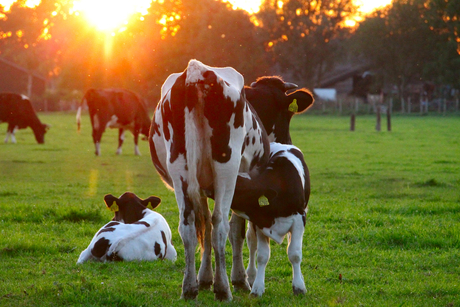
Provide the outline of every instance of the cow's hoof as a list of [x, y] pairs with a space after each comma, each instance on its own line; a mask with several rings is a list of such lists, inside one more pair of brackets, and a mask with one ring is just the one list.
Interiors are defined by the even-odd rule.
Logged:
[[181, 298], [185, 300], [192, 300], [196, 299], [196, 298], [198, 294], [198, 289], [195, 288], [185, 291], [182, 292]]
[[248, 292], [251, 290], [251, 289], [248, 282], [246, 281], [232, 281], [232, 285], [233, 285], [235, 291]]
[[199, 281], [199, 290], [210, 290], [213, 283], [212, 281]]
[[215, 295], [215, 299], [221, 301], [231, 301], [232, 299], [232, 295], [230, 291], [214, 291]]
[[293, 291], [294, 295], [302, 295], [306, 294], [306, 289], [304, 288], [300, 288], [293, 286]]

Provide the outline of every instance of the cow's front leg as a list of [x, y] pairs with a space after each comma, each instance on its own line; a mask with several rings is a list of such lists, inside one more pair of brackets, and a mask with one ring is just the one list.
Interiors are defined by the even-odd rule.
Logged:
[[262, 296], [265, 290], [265, 282], [264, 284], [266, 266], [268, 262], [270, 255], [270, 251], [269, 238], [264, 235], [258, 228], [257, 231], [257, 272], [255, 280], [251, 291], [251, 295], [258, 296]]
[[295, 295], [302, 294], [306, 294], [306, 289], [303, 276], [301, 271], [302, 249], [302, 244], [304, 229], [304, 224], [300, 217], [294, 221], [294, 223], [291, 230], [291, 234], [288, 247], [288, 256], [291, 263], [292, 264], [293, 274], [292, 288]]
[[120, 155], [122, 152], [122, 147], [124, 140], [125, 136], [125, 132], [123, 128], [119, 128], [118, 146], [116, 153], [118, 155]]
[[[211, 237], [212, 233], [211, 212], [207, 209], [205, 211], [205, 221], [206, 227], [205, 231], [204, 246], [202, 246], [202, 254], [201, 263], [198, 275], [198, 282], [200, 290], [203, 289], [209, 289], [213, 283], [212, 254], [212, 248]], [[207, 197], [203, 196], [201, 198], [203, 208], [207, 208]]]
[[243, 254], [243, 247], [245, 235], [245, 225], [246, 221], [242, 218], [233, 213], [230, 222], [230, 230], [229, 237], [232, 247], [232, 252], [233, 261], [232, 263], [231, 278], [235, 290], [249, 291], [250, 289], [247, 279], [247, 277], [244, 266], [242, 252]]
[[140, 156], [141, 154], [139, 150], [138, 143], [139, 135], [139, 131], [137, 130], [135, 130], [133, 134], [134, 136], [134, 153], [136, 156]]
[[257, 243], [257, 237], [255, 229], [255, 225], [253, 223], [249, 222], [249, 224], [248, 229], [246, 234], [248, 247], [249, 251], [249, 262], [248, 267], [246, 272], [248, 276], [248, 281], [251, 287], [253, 286], [256, 277], [257, 271], [256, 263]]

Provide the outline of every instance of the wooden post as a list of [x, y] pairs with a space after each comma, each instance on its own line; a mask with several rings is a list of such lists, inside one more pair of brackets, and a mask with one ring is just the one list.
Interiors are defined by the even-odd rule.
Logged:
[[354, 111], [351, 115], [350, 126], [350, 131], [355, 131], [355, 115]]
[[387, 108], [387, 131], [391, 131], [391, 113], [390, 108]]
[[408, 114], [411, 114], [411, 97], [409, 97], [408, 100]]
[[341, 97], [338, 101], [339, 105], [339, 115], [343, 114], [342, 113], [342, 100]]
[[357, 97], [355, 100], [355, 112], [358, 113], [359, 107], [359, 101]]
[[381, 131], [381, 115], [380, 104], [377, 104], [376, 109], [376, 115], [377, 119], [376, 126], [376, 131]]

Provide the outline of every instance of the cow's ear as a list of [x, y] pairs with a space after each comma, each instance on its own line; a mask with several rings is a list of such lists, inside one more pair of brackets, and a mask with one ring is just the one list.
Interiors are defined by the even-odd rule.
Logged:
[[110, 194], [108, 194], [104, 196], [104, 200], [108, 209], [113, 212], [115, 212], [119, 211], [119, 208], [116, 202], [119, 199], [114, 196]]
[[288, 105], [287, 107], [289, 111], [296, 114], [301, 113], [308, 109], [312, 104], [313, 106], [314, 99], [312, 93], [305, 89], [300, 89], [288, 94], [287, 93], [288, 101]]
[[161, 203], [161, 199], [155, 196], [150, 196], [150, 197], [144, 200], [142, 200], [143, 205], [147, 208], [151, 210], [153, 210]]

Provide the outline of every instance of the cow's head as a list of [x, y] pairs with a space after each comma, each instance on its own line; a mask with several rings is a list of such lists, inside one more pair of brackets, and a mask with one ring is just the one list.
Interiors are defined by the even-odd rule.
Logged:
[[49, 125], [40, 123], [38, 126], [33, 129], [34, 135], [36, 139], [36, 141], [40, 144], [44, 144], [45, 141], [44, 140], [45, 133], [49, 130], [50, 126]]
[[279, 77], [262, 77], [245, 88], [246, 97], [256, 111], [259, 117], [264, 125], [270, 140], [285, 144], [292, 144], [289, 132], [289, 127], [290, 121], [293, 115], [302, 113], [312, 105], [314, 100], [311, 92], [306, 89], [297, 89], [298, 86], [292, 83], [285, 82]]
[[147, 208], [153, 210], [160, 204], [161, 200], [160, 198], [153, 196], [143, 200], [138, 197], [133, 193], [129, 192], [126, 192], [118, 198], [110, 194], [104, 195], [104, 200], [108, 209], [114, 212], [114, 216], [113, 221], [119, 221], [123, 222], [127, 224], [133, 223], [143, 218], [145, 213], [144, 210]]

